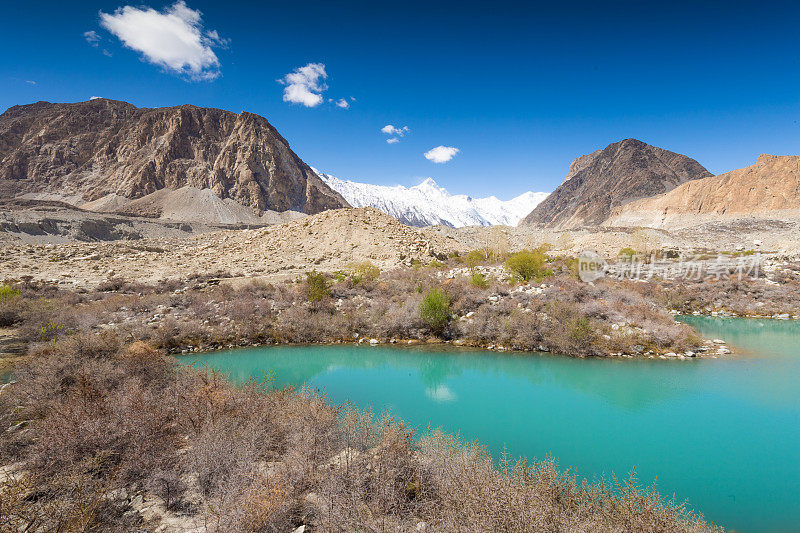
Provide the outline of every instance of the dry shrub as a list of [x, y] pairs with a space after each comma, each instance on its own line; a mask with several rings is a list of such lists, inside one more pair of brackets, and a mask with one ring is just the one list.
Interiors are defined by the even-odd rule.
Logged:
[[332, 312], [329, 308], [317, 309], [301, 305], [284, 309], [276, 321], [274, 334], [279, 340], [291, 342], [306, 343], [335, 340], [345, 338], [347, 330], [347, 319], [339, 313]]
[[504, 454], [496, 464], [483, 447], [470, 443], [463, 443], [438, 431], [422, 438], [420, 449], [426, 460], [428, 491], [433, 500], [427, 519], [434, 530], [451, 531], [606, 531], [694, 532], [713, 531], [701, 518], [687, 512], [684, 506], [671, 501], [663, 501], [654, 489], [640, 489], [633, 476], [624, 482], [578, 483], [574, 477], [558, 470], [554, 462], [549, 460], [530, 463], [524, 460], [514, 461]]

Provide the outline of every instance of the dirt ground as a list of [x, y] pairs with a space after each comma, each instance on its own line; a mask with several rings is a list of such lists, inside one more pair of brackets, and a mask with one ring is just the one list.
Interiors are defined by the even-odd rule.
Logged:
[[391, 217], [371, 208], [333, 210], [272, 226], [226, 229], [93, 214], [54, 207], [44, 211], [4, 212], [0, 220], [4, 225], [0, 234], [0, 280], [25, 279], [47, 280], [71, 287], [94, 286], [114, 278], [152, 283], [167, 279], [184, 279], [197, 274], [241, 278], [263, 277], [273, 281], [296, 277], [310, 270], [335, 271], [356, 263], [368, 261], [384, 269], [441, 259], [454, 252], [462, 253], [485, 247], [504, 252], [550, 244], [554, 253], [574, 253], [587, 249], [595, 250], [609, 257], [615, 257], [623, 247], [631, 247], [640, 252], [667, 249], [685, 251], [731, 251], [752, 249], [795, 257], [800, 249], [800, 232], [794, 223], [764, 222], [758, 224], [699, 227], [674, 233], [646, 228], [592, 228], [569, 231], [555, 231], [500, 226], [456, 228], [434, 227], [421, 229], [403, 225]]

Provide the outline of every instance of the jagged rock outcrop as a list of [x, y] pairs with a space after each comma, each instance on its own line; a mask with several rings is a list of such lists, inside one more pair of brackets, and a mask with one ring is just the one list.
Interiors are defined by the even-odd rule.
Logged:
[[712, 175], [696, 161], [686, 156], [655, 147], [634, 139], [626, 139], [609, 145], [605, 149], [580, 157], [573, 162], [566, 179], [558, 188], [521, 221], [520, 225], [528, 225], [560, 229], [599, 225], [608, 218], [613, 208], [631, 201], [664, 193], [688, 181]]
[[722, 174], [688, 182], [664, 194], [630, 203], [614, 209], [611, 216], [604, 225], [615, 226], [641, 226], [675, 228], [687, 227], [707, 223], [717, 223], [739, 218], [766, 219], [800, 219], [800, 156], [777, 156], [764, 154], [758, 158], [756, 164]]
[[[235, 202], [259, 214], [269, 211], [297, 211], [310, 214], [349, 205], [340, 195], [329, 188], [290, 148], [287, 142], [264, 117], [246, 112], [238, 114], [222, 110], [187, 105], [154, 109], [138, 108], [126, 102], [97, 99], [73, 104], [37, 103], [9, 108], [0, 118], [0, 198], [19, 197], [66, 201], [74, 205], [101, 206], [111, 211], [131, 213], [129, 202], [165, 190], [210, 190], [213, 198]], [[145, 215], [158, 216], [163, 207], [157, 202], [142, 202], [151, 209]], [[182, 194], [165, 196], [179, 203]], [[180, 206], [171, 205], [170, 212], [180, 211]], [[217, 204], [210, 202], [210, 210], [216, 209]]]

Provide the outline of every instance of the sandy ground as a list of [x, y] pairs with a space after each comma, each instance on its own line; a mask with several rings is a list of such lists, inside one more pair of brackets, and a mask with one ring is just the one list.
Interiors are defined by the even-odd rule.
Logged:
[[[197, 274], [244, 278], [261, 277], [275, 281], [299, 276], [308, 270], [336, 271], [354, 263], [369, 261], [384, 269], [445, 258], [447, 254], [488, 247], [504, 252], [550, 244], [555, 253], [574, 253], [590, 248], [613, 258], [626, 246], [645, 252], [653, 250], [712, 251], [759, 250], [796, 258], [800, 245], [800, 233], [794, 223], [768, 222], [743, 225], [709, 225], [671, 233], [665, 230], [625, 228], [595, 228], [566, 231], [554, 231], [500, 226], [457, 228], [434, 227], [422, 229], [409, 227], [372, 208], [334, 210], [276, 225], [241, 229], [227, 229], [199, 224], [183, 224], [95, 214], [54, 208], [49, 211], [14, 213], [7, 211], [0, 216], [0, 224], [5, 220], [5, 230], [0, 232], [0, 279], [22, 279], [26, 276], [55, 282], [68, 286], [94, 286], [113, 278], [152, 283], [167, 279], [185, 279]], [[19, 232], [24, 222], [27, 232]]]
[[373, 208], [328, 211], [283, 224], [261, 228], [236, 230], [209, 231], [196, 235], [176, 235], [169, 233], [139, 239], [90, 242], [33, 243], [9, 240], [2, 244], [0, 260], [0, 279], [22, 279], [24, 275], [72, 286], [92, 286], [112, 278], [151, 283], [166, 279], [187, 278], [194, 274], [216, 274], [238, 277], [268, 277], [272, 279], [283, 279], [300, 275], [309, 270], [332, 271], [345, 268], [354, 263], [368, 261], [384, 269], [419, 261], [426, 263], [460, 247], [454, 239], [425, 232], [402, 224]]

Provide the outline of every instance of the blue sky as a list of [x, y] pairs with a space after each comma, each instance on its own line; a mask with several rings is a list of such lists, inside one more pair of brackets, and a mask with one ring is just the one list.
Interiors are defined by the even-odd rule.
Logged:
[[[339, 177], [380, 184], [412, 185], [430, 176], [454, 193], [509, 198], [527, 190], [550, 191], [561, 182], [571, 159], [628, 136], [694, 157], [715, 174], [754, 163], [759, 153], [798, 154], [800, 135], [800, 4], [767, 2], [574, 2], [570, 3], [480, 2], [210, 2], [189, 0], [176, 10], [174, 3], [64, 2], [7, 3], [2, 8], [3, 30], [0, 34], [0, 109], [40, 100], [68, 102], [103, 96], [147, 107], [191, 104], [258, 113], [268, 118], [305, 162]], [[203, 18], [193, 24], [201, 38], [180, 73], [169, 67], [184, 58], [168, 56], [161, 45], [159, 15], [172, 13], [190, 22], [196, 10]], [[295, 94], [323, 102], [312, 107], [283, 100], [291, 82], [286, 76], [309, 64], [324, 65], [325, 77], [301, 86]], [[448, 162], [435, 163], [422, 155], [439, 145], [459, 149]], [[388, 124], [410, 129], [392, 145], [380, 130]], [[348, 110], [334, 105], [341, 98], [348, 102]]]

